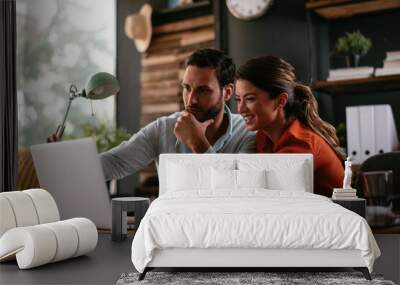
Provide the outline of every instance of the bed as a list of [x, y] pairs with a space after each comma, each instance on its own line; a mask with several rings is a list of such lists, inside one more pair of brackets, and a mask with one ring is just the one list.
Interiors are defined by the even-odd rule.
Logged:
[[374, 261], [379, 256], [380, 252], [369, 226], [364, 218], [334, 203], [330, 199], [313, 193], [313, 164], [312, 155], [307, 154], [161, 154], [158, 170], [160, 185], [160, 195], [150, 206], [137, 231], [132, 244], [132, 261], [136, 269], [141, 273], [138, 279], [143, 279], [147, 271], [154, 268], [189, 267], [234, 267], [238, 268], [271, 267], [351, 267], [362, 271], [366, 278], [370, 279]]

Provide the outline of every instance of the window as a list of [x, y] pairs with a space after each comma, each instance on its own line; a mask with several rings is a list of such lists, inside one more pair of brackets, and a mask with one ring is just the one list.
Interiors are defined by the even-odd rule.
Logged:
[[[104, 71], [115, 75], [116, 49], [116, 23], [115, 0], [17, 0], [17, 71], [19, 147], [23, 148], [38, 143], [44, 143], [49, 135], [53, 133], [61, 122], [67, 107], [69, 96], [69, 88], [71, 84], [76, 85], [79, 90], [83, 89], [88, 78], [96, 72]], [[95, 126], [104, 123], [111, 127], [115, 127], [115, 96], [103, 100], [93, 101], [82, 98], [78, 98], [73, 101], [67, 121], [65, 135], [80, 136], [80, 126], [84, 123], [89, 123]], [[95, 116], [92, 116], [92, 107]]]

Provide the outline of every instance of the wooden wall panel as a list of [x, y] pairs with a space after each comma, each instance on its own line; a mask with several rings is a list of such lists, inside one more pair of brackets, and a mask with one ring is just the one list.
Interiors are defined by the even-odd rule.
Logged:
[[[140, 93], [142, 105], [141, 110], [140, 126], [142, 127], [162, 116], [166, 116], [183, 109], [183, 104], [181, 94], [181, 84], [185, 68], [185, 62], [188, 56], [198, 48], [215, 47], [214, 17], [210, 15], [197, 17], [192, 19], [178, 21], [155, 26], [151, 43], [147, 51], [141, 55]], [[144, 195], [149, 196], [158, 194], [158, 185], [154, 185], [156, 181], [157, 174], [155, 164], [153, 163], [140, 173], [140, 191]]]

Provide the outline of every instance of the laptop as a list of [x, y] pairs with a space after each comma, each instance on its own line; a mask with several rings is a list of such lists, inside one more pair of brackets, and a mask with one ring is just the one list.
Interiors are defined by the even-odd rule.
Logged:
[[112, 214], [111, 205], [111, 201], [106, 184], [101, 164], [95, 143], [92, 138], [81, 139], [50, 143], [35, 145], [31, 147], [31, 151], [35, 167], [41, 187], [49, 192], [54, 198], [58, 207], [62, 220], [78, 217], [84, 217], [89, 219], [95, 223], [97, 228], [106, 229], [111, 229], [111, 220]]

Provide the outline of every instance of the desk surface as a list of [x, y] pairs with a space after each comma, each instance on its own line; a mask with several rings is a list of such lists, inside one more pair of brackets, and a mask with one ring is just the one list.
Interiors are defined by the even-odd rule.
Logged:
[[134, 271], [134, 268], [130, 258], [132, 237], [128, 237], [124, 242], [112, 242], [110, 234], [100, 233], [98, 244], [95, 250], [87, 255], [50, 264], [26, 270], [19, 270], [16, 261], [8, 262], [0, 264], [0, 284], [4, 285], [13, 284], [115, 284], [122, 273]]

